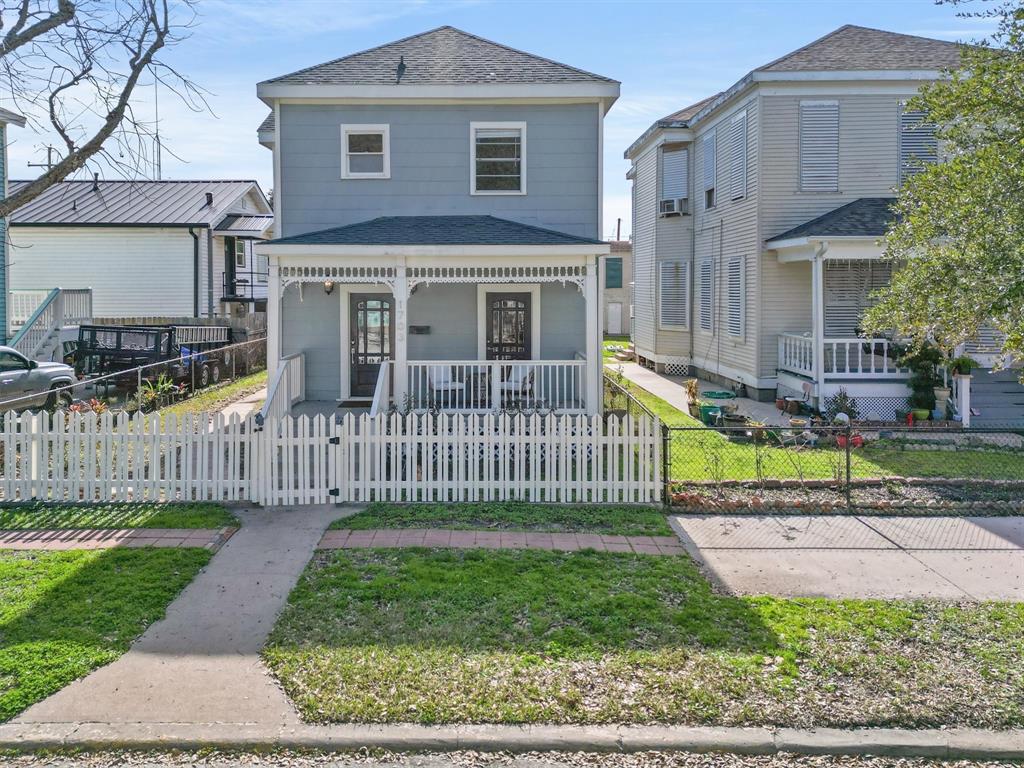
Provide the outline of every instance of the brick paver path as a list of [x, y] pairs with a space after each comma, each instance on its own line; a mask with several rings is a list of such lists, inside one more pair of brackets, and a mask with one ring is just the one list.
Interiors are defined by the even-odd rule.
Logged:
[[16, 530], [0, 531], [0, 549], [19, 550], [61, 550], [84, 549], [90, 550], [123, 547], [137, 548], [142, 547], [203, 547], [213, 551], [223, 545], [236, 529], [228, 527], [216, 529], [73, 529], [51, 530]]
[[618, 536], [578, 533], [549, 533], [430, 529], [379, 529], [375, 530], [328, 530], [317, 547], [322, 549], [393, 548], [407, 547], [513, 549], [530, 549], [562, 551], [575, 551], [587, 549], [605, 552], [627, 552], [656, 555], [682, 555], [685, 551], [677, 537], [671, 536], [658, 537], [644, 536]]

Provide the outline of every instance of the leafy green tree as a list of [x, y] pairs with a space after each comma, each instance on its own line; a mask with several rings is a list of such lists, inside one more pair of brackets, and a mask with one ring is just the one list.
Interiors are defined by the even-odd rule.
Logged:
[[981, 11], [966, 12], [962, 15], [987, 17], [997, 21], [997, 30], [989, 39], [963, 49], [960, 68], [939, 81], [926, 85], [907, 108], [925, 110], [936, 125], [944, 162], [931, 164], [909, 178], [899, 192], [896, 220], [886, 238], [886, 256], [898, 263], [890, 286], [878, 293], [878, 302], [866, 315], [864, 326], [872, 334], [887, 328], [920, 344], [931, 341], [947, 351], [972, 337], [983, 323], [992, 323], [1007, 336], [1002, 352], [1024, 359], [1024, 0], [1010, 0]]

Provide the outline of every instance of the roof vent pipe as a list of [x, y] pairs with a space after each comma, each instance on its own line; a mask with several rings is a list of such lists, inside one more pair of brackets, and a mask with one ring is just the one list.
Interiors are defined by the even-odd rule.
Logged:
[[213, 204], [213, 192], [206, 192], [206, 205], [211, 208]]
[[95, 171], [94, 176], [92, 188], [92, 191], [96, 192], [99, 189], [98, 184], [99, 173]]

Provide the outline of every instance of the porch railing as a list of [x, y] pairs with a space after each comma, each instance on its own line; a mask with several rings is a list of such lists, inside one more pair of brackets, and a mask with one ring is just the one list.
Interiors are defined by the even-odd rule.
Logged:
[[[834, 379], [878, 378], [887, 379], [906, 379], [910, 372], [897, 364], [891, 340], [879, 338], [832, 338], [826, 337], [823, 342], [824, 351], [822, 371], [825, 376]], [[815, 375], [814, 346], [814, 337], [797, 333], [782, 333], [778, 339], [778, 369], [810, 377]]]
[[408, 362], [408, 395], [413, 410], [433, 408], [456, 411], [487, 411], [505, 408], [547, 409], [565, 412], [585, 410], [585, 389], [586, 359], [571, 360], [493, 361], [459, 361], [455, 360], [413, 361]]
[[[55, 288], [46, 292], [31, 291], [11, 292], [12, 302], [17, 311], [12, 314], [13, 323], [20, 326], [10, 341], [10, 345], [31, 359], [48, 358], [59, 345], [60, 330], [69, 326], [76, 326], [88, 321], [92, 314], [92, 289], [67, 289]], [[29, 316], [24, 317], [24, 306], [29, 301], [39, 299], [39, 293], [43, 296]]]
[[289, 413], [291, 406], [305, 399], [305, 354], [300, 352], [280, 359], [276, 373], [268, 388], [267, 397], [262, 408], [256, 417], [257, 424], [263, 425], [269, 422], [275, 424]]

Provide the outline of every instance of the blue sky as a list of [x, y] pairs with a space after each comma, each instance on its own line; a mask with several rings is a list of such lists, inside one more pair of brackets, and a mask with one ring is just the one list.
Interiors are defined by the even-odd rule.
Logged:
[[[613, 234], [617, 217], [623, 219], [623, 236], [629, 235], [629, 191], [622, 151], [657, 118], [730, 85], [749, 71], [846, 23], [944, 39], [974, 39], [990, 32], [990, 23], [956, 17], [956, 8], [923, 0], [764, 2], [617, 2], [597, 0], [554, 2], [527, 0], [377, 0], [373, 2], [341, 2], [337, 0], [247, 0], [200, 0], [200, 17], [190, 36], [167, 57], [208, 91], [213, 114], [195, 114], [167, 96], [161, 98], [161, 133], [165, 141], [164, 178], [257, 178], [266, 190], [272, 182], [271, 153], [257, 144], [255, 130], [267, 111], [254, 93], [258, 81], [446, 24], [521, 49], [620, 80], [622, 95], [605, 120], [605, 235]], [[46, 137], [13, 128], [9, 153], [11, 178], [26, 178], [28, 159], [40, 160]], [[139, 112], [150, 109], [151, 89], [145, 89], [139, 96]]]

